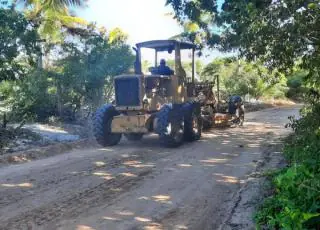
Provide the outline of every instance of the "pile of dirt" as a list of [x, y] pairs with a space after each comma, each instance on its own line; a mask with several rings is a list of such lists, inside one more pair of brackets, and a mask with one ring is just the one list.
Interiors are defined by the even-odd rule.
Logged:
[[30, 130], [25, 128], [20, 128], [8, 127], [6, 128], [1, 128], [0, 131], [0, 155], [2, 155], [9, 152], [13, 152], [22, 150], [27, 149], [35, 145], [41, 145], [45, 144], [41, 142], [41, 138], [42, 139], [40, 135]]
[[45, 158], [70, 151], [73, 149], [81, 149], [86, 148], [92, 146], [96, 146], [96, 142], [91, 139], [83, 139], [78, 141], [70, 142], [55, 143], [43, 145], [33, 143], [33, 144], [26, 145], [25, 149], [21, 149], [20, 145], [20, 150], [14, 151], [3, 151], [0, 155], [0, 166], [8, 164], [13, 164], [27, 162], [32, 160]]
[[48, 127], [54, 129], [61, 130], [71, 135], [75, 135], [82, 139], [84, 138], [88, 138], [93, 137], [91, 120], [89, 119], [85, 122], [77, 123], [73, 123], [55, 122], [51, 122], [48, 124], [45, 125]]
[[57, 154], [57, 152], [64, 152], [72, 149], [84, 140], [84, 139], [89, 140], [86, 135], [78, 135], [84, 132], [85, 127], [81, 127], [74, 125], [64, 125], [69, 127], [67, 129], [60, 126], [56, 126], [45, 124], [33, 123], [31, 124], [25, 124], [22, 128], [17, 124], [10, 124], [6, 129], [2, 128], [0, 130], [0, 163], [19, 163], [35, 159], [46, 157]]

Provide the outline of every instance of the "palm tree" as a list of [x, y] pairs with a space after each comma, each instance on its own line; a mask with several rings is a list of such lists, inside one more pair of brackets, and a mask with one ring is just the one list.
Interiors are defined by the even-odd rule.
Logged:
[[46, 40], [54, 43], [60, 41], [62, 37], [63, 31], [67, 31], [83, 25], [87, 24], [85, 20], [81, 18], [75, 16], [70, 12], [69, 7], [78, 7], [85, 6], [86, 0], [14, 0], [13, 6], [17, 3], [24, 3], [24, 11], [27, 18], [35, 23], [36, 26], [38, 26], [40, 35]]
[[50, 45], [62, 42], [66, 32], [72, 32], [76, 31], [83, 25], [87, 25], [87, 22], [83, 19], [75, 16], [70, 13], [69, 8], [72, 7], [80, 7], [85, 6], [85, 2], [88, 0], [13, 0], [12, 5], [12, 9], [16, 9], [15, 8], [17, 4], [23, 4], [23, 8], [26, 18], [33, 22], [38, 29], [39, 34], [41, 38], [39, 42], [39, 46], [41, 50], [38, 55], [38, 68], [42, 70], [43, 64], [43, 58], [49, 51], [49, 49], [44, 49], [44, 45], [50, 46]]
[[65, 6], [80, 6], [84, 5], [85, 0], [44, 0], [40, 1], [38, 0], [14, 0], [13, 2], [15, 3], [22, 2], [27, 6], [34, 4], [38, 2], [40, 2], [45, 5], [46, 4], [48, 4], [56, 8], [58, 7]]

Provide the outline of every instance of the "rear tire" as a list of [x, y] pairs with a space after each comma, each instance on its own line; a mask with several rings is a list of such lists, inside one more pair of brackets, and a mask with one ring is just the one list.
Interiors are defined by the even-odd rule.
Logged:
[[156, 131], [159, 135], [161, 143], [165, 145], [167, 147], [177, 147], [181, 145], [183, 143], [184, 139], [184, 126], [183, 115], [180, 109], [173, 109], [171, 104], [168, 104], [163, 106], [156, 116], [157, 122]]
[[184, 118], [184, 136], [185, 140], [190, 142], [198, 140], [201, 138], [202, 128], [203, 125], [202, 122], [200, 107], [195, 104], [192, 104], [188, 105], [187, 111]]
[[93, 123], [94, 131], [94, 135], [98, 143], [103, 146], [112, 146], [116, 145], [120, 142], [122, 134], [118, 133], [112, 133], [111, 130], [111, 125], [113, 117], [119, 115], [119, 112], [115, 109], [113, 105], [111, 105], [107, 104], [98, 109], [95, 115]]
[[208, 130], [213, 127], [213, 123], [211, 115], [210, 117], [208, 116], [202, 116], [202, 130]]
[[142, 133], [131, 133], [127, 134], [124, 134], [126, 138], [130, 141], [140, 141], [142, 139], [143, 135]]

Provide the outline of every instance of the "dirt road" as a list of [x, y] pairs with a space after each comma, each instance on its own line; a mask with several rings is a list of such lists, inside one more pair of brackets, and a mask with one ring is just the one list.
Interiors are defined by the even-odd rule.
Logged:
[[99, 147], [75, 151], [19, 165], [13, 165], [0, 168], [0, 229], [75, 229], [79, 230], [100, 229], [122, 229], [126, 230], [141, 229], [151, 230], [162, 229], [218, 229], [226, 216], [233, 196], [240, 188], [246, 177], [255, 167], [256, 163], [261, 157], [261, 148], [289, 131], [284, 128], [288, 116], [299, 112], [297, 108], [278, 108], [254, 112], [247, 115], [245, 127], [222, 130], [213, 129], [205, 133], [201, 141], [186, 144], [177, 149], [168, 149], [159, 145], [157, 138], [152, 136], [144, 138], [143, 142], [131, 143], [124, 141], [118, 146], [110, 148], [103, 148]]

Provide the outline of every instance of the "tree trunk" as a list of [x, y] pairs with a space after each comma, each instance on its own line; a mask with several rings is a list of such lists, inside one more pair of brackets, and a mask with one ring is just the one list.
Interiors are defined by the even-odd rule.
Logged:
[[7, 124], [8, 122], [6, 117], [6, 113], [3, 114], [3, 119], [2, 128], [6, 129], [7, 128]]
[[103, 103], [104, 105], [103, 94], [104, 94], [103, 91], [103, 87], [104, 86], [100, 87], [96, 90], [96, 96], [94, 104], [96, 108], [100, 107]]
[[63, 113], [62, 99], [61, 94], [62, 96], [62, 89], [61, 85], [59, 81], [57, 81], [57, 105], [58, 113], [59, 117], [62, 117]]

